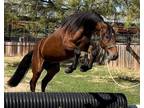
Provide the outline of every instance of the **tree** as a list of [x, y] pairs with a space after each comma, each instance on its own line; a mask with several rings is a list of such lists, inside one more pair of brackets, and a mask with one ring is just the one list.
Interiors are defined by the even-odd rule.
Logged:
[[79, 11], [86, 11], [97, 12], [103, 16], [108, 19], [123, 20], [125, 19], [127, 27], [133, 20], [134, 22], [136, 18], [138, 23], [140, 14], [139, 9], [140, 11], [139, 0], [8, 0], [5, 4], [5, 29], [9, 27], [7, 27], [11, 22], [12, 20], [17, 21], [22, 20], [26, 20], [30, 22], [32, 22], [26, 26], [27, 29], [31, 31], [39, 32], [43, 32], [47, 33], [53, 30], [54, 30], [55, 26], [61, 22], [66, 16], [68, 16], [73, 13]]

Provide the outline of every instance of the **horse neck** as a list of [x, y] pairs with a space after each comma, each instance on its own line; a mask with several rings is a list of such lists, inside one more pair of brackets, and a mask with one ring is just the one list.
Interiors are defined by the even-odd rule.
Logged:
[[67, 38], [69, 38], [76, 41], [77, 40], [80, 38], [81, 38], [82, 34], [83, 34], [87, 37], [84, 33], [84, 29], [83, 28], [79, 28], [77, 31], [73, 31], [65, 30], [65, 28], [61, 27], [60, 27], [57, 29], [56, 30], [52, 35], [54, 35], [58, 37], [61, 37], [62, 39]]
[[64, 31], [63, 28], [59, 28], [61, 27], [58, 28], [50, 35], [58, 37], [60, 36], [60, 37], [64, 35]]
[[57, 29], [56, 30], [53, 34], [54, 35], [58, 37], [61, 37], [62, 39], [66, 37], [72, 38], [74, 35], [74, 33], [70, 32], [69, 32], [66, 30], [64, 29], [66, 28], [60, 27]]

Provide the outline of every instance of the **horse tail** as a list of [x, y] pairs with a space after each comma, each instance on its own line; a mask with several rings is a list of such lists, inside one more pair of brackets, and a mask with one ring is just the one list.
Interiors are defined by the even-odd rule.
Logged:
[[8, 85], [12, 87], [14, 87], [18, 85], [23, 78], [26, 73], [27, 73], [29, 68], [30, 68], [31, 64], [31, 62], [33, 51], [32, 51], [28, 53], [23, 57], [23, 58], [19, 65], [18, 66], [18, 67], [14, 74], [10, 79], [8, 82]]

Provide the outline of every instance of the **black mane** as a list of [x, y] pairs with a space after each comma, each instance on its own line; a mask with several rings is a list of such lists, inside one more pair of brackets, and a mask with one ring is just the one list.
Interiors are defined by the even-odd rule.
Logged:
[[74, 32], [75, 32], [81, 27], [85, 27], [83, 28], [89, 32], [92, 32], [95, 28], [96, 23], [98, 22], [102, 22], [104, 21], [103, 19], [99, 14], [95, 13], [83, 12], [78, 12], [80, 13], [76, 13], [69, 16], [62, 22], [61, 27], [64, 27], [65, 29], [65, 31]]
[[109, 34], [108, 32], [109, 36], [108, 34], [109, 40], [112, 38], [112, 32], [115, 36], [115, 32], [113, 28], [111, 27], [109, 23], [105, 22], [108, 26], [108, 30]]

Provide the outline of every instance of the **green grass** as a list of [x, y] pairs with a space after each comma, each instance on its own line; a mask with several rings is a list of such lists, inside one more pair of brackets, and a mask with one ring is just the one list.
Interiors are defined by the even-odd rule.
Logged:
[[[140, 102], [140, 86], [135, 87], [131, 88], [120, 87], [114, 83], [109, 74], [106, 66], [96, 66], [91, 70], [87, 72], [83, 73], [79, 71], [79, 66], [73, 73], [69, 74], [64, 73], [64, 71], [65, 67], [61, 67], [61, 71], [57, 74], [49, 84], [46, 89], [47, 92], [107, 92], [120, 93], [124, 93], [127, 97], [129, 104], [139, 104]], [[7, 64], [5, 67], [5, 77], [9, 77], [13, 74], [15, 69], [16, 69], [16, 65], [12, 65], [18, 63], [19, 59], [7, 58], [5, 58], [5, 64]], [[112, 72], [112, 74], [115, 79], [119, 84], [124, 85], [127, 87], [130, 87], [138, 83], [139, 85], [139, 82], [127, 80], [119, 79], [120, 75], [124, 76], [122, 75], [125, 75], [120, 73], [118, 74]], [[42, 78], [45, 76], [46, 72], [45, 70], [38, 81], [36, 91], [40, 91], [40, 86]], [[32, 75], [31, 70], [29, 70], [31, 71], [27, 74], [22, 83], [28, 83]], [[9, 88], [4, 88], [7, 89]], [[131, 69], [130, 71], [132, 71]], [[14, 60], [11, 60], [12, 59]]]

